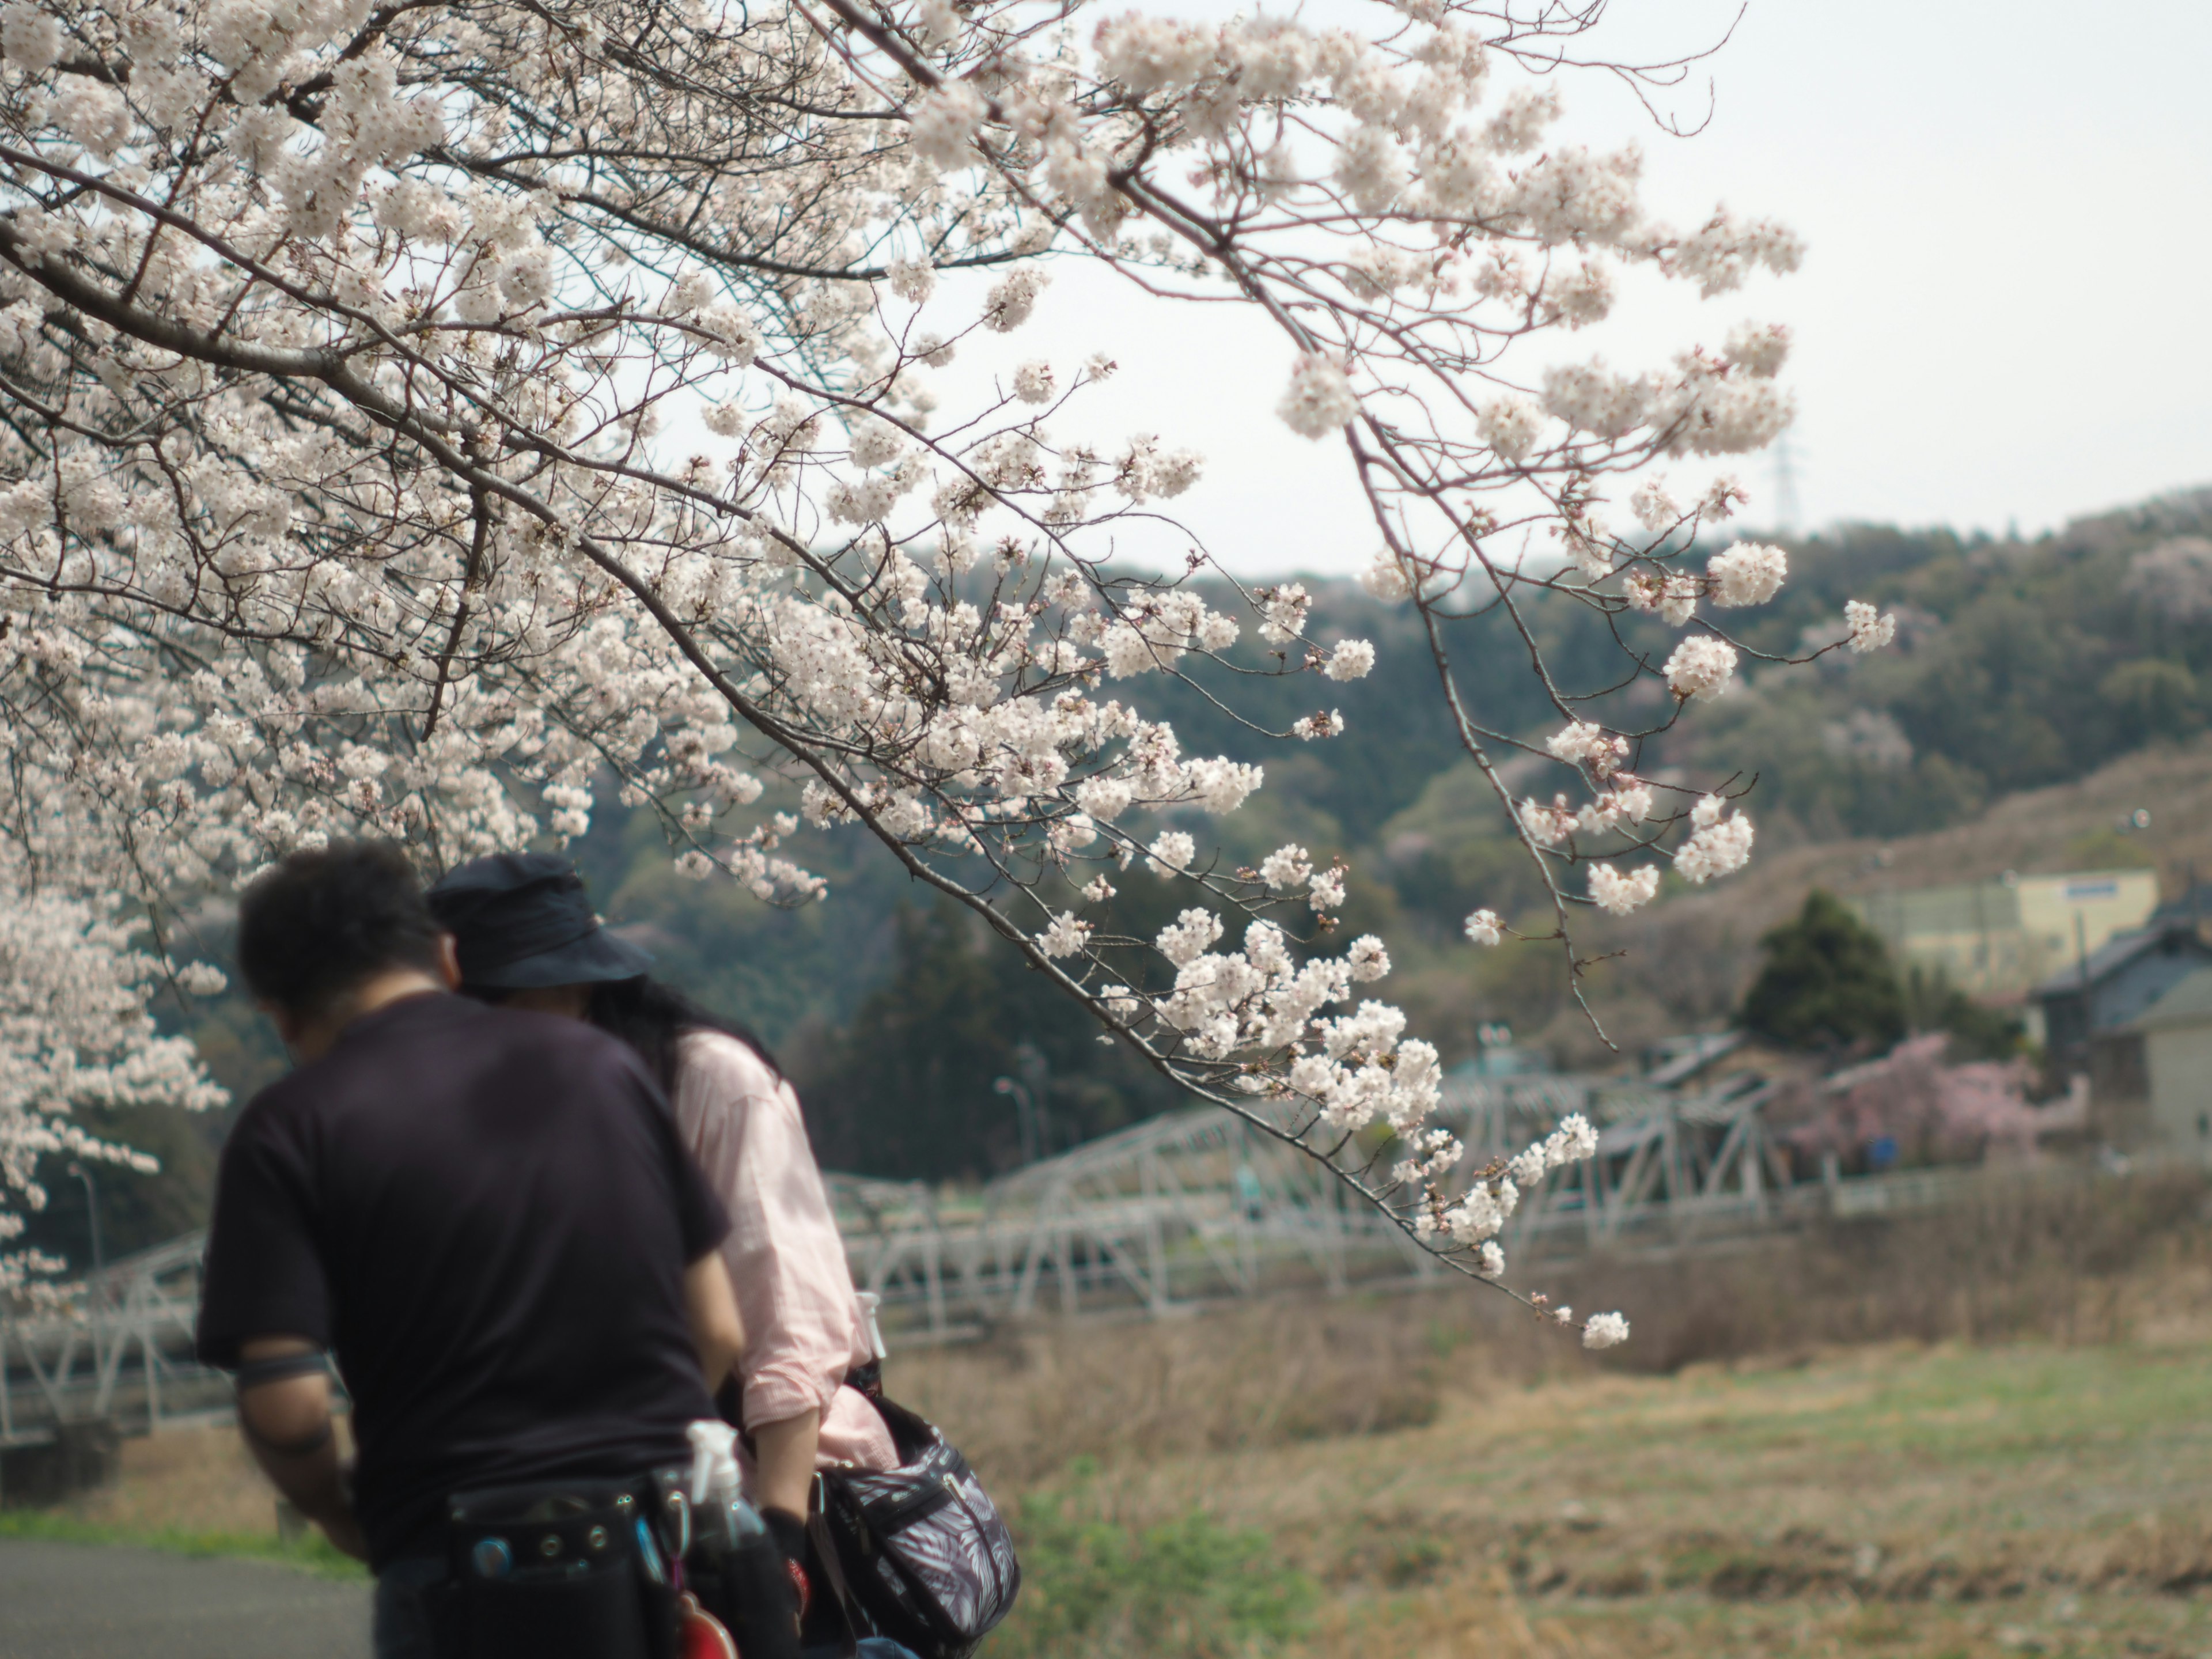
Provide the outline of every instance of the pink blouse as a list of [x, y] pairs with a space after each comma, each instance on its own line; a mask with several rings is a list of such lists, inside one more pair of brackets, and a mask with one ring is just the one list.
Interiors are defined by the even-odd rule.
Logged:
[[723, 1250], [744, 1330], [745, 1347], [738, 1369], [745, 1421], [757, 1428], [820, 1408], [823, 1413], [817, 1467], [843, 1463], [870, 1470], [896, 1468], [897, 1454], [884, 1420], [865, 1397], [841, 1382], [872, 1357], [842, 1240], [794, 1094], [745, 1043], [724, 1033], [696, 1030], [681, 1039], [673, 1103], [681, 1134], [732, 1218]]

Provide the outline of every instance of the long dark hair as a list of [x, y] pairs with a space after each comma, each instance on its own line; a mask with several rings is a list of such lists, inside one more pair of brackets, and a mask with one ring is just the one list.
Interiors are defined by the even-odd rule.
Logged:
[[731, 1036], [748, 1046], [781, 1081], [784, 1074], [764, 1042], [745, 1026], [708, 1010], [676, 988], [647, 975], [633, 978], [600, 982], [592, 987], [586, 1018], [591, 1023], [628, 1044], [640, 1055], [665, 1091], [672, 1097], [676, 1087], [679, 1041], [686, 1033], [702, 1030]]

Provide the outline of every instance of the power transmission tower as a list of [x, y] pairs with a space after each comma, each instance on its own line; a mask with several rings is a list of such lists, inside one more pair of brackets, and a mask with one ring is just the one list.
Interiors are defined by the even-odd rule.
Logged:
[[1800, 532], [1802, 514], [1796, 471], [1794, 447], [1787, 431], [1776, 440], [1772, 448], [1775, 528], [1780, 534], [1794, 537]]

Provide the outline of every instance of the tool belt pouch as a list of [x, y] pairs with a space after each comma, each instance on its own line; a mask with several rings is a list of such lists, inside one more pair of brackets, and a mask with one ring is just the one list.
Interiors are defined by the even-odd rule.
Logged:
[[764, 1530], [735, 1542], [716, 1536], [712, 1516], [692, 1513], [686, 1492], [687, 1470], [673, 1468], [654, 1472], [653, 1481], [663, 1542], [681, 1552], [684, 1586], [728, 1631], [743, 1659], [799, 1659], [799, 1612], [796, 1595], [781, 1551]]
[[677, 1595], [646, 1516], [637, 1483], [581, 1480], [535, 1483], [459, 1492], [447, 1500], [450, 1577], [436, 1620], [440, 1659], [672, 1659], [676, 1647]]
[[686, 1559], [686, 1582], [703, 1607], [727, 1627], [744, 1659], [799, 1659], [799, 1612], [791, 1579], [774, 1540], [763, 1537], [760, 1547], [711, 1556], [696, 1551]]

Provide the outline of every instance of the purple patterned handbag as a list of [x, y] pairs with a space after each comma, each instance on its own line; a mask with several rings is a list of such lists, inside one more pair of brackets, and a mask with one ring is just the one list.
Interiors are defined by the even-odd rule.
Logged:
[[817, 1482], [816, 1550], [856, 1632], [886, 1635], [924, 1659], [963, 1659], [1009, 1612], [1019, 1587], [1020, 1569], [1010, 1534], [995, 1506], [961, 1454], [928, 1421], [868, 1390], [869, 1396], [889, 1427], [902, 1462], [891, 1471], [824, 1470]]

